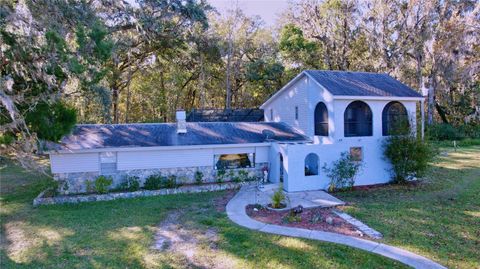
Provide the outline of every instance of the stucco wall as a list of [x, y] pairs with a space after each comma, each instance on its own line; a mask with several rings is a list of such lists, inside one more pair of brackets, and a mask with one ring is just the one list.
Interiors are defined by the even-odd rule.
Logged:
[[[293, 145], [285, 144], [284, 147], [288, 154], [286, 158], [284, 156], [284, 190], [289, 191], [316, 190], [321, 189], [327, 189], [330, 180], [325, 174], [322, 168], [324, 165], [331, 166], [332, 162], [337, 160], [342, 152], [349, 151], [350, 147], [362, 147], [363, 155], [363, 166], [362, 170], [356, 178], [355, 185], [368, 185], [389, 182], [391, 177], [389, 163], [383, 159], [381, 141], [371, 140], [365, 140], [360, 138], [355, 141], [344, 141], [333, 144], [297, 144]], [[305, 158], [310, 153], [314, 153], [318, 155], [319, 161], [319, 174], [312, 176], [305, 176]]]

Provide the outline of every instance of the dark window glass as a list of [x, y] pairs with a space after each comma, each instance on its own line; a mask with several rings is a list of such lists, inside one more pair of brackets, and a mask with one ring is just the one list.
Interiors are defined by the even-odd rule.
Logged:
[[394, 101], [387, 104], [383, 110], [382, 115], [382, 132], [383, 136], [386, 136], [394, 134], [406, 134], [409, 129], [409, 123], [407, 111], [405, 107], [399, 102]]
[[215, 155], [215, 168], [218, 169], [226, 169], [245, 168], [254, 167], [254, 153], [242, 153], [240, 154], [227, 154]]
[[305, 159], [305, 176], [309, 176], [318, 175], [318, 171], [319, 159], [317, 155], [313, 153], [311, 153], [307, 155]]
[[368, 136], [372, 136], [373, 131], [372, 126], [372, 113], [370, 107], [365, 103], [361, 101], [354, 101], [348, 105], [345, 111], [344, 116], [344, 137]]
[[321, 103], [318, 103], [315, 109], [314, 116], [315, 131], [315, 135], [320, 136], [328, 136], [328, 111], [324, 103], [320, 102]]
[[295, 119], [298, 120], [298, 108], [296, 105], [295, 110]]

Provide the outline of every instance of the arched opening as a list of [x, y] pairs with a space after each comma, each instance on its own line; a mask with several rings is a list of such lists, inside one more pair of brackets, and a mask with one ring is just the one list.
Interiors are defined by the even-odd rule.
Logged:
[[305, 159], [305, 176], [309, 176], [318, 175], [319, 158], [317, 157], [319, 156], [314, 153], [311, 153], [307, 155]]
[[344, 116], [344, 136], [347, 137], [368, 136], [372, 136], [373, 132], [372, 123], [372, 112], [369, 106], [365, 103], [361, 101], [354, 101], [348, 105], [345, 111]]
[[392, 101], [387, 104], [384, 108], [382, 112], [382, 132], [383, 136], [387, 136], [397, 134], [407, 134], [410, 127], [407, 111], [403, 104], [396, 101]]
[[328, 111], [326, 106], [323, 102], [319, 102], [316, 106], [314, 114], [315, 135], [320, 136], [328, 136]]

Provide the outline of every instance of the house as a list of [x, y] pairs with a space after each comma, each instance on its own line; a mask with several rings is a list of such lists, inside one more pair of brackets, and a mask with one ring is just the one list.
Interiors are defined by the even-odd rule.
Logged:
[[[205, 182], [214, 182], [218, 171], [229, 170], [233, 172], [245, 170], [252, 176], [262, 177], [264, 168], [269, 169], [268, 180], [273, 183], [282, 182], [286, 191], [328, 189], [329, 180], [320, 168], [338, 159], [342, 152], [347, 152], [365, 164], [355, 183], [357, 185], [368, 185], [388, 182], [391, 178], [388, 162], [384, 160], [381, 145], [385, 137], [389, 135], [395, 123], [405, 119], [413, 131], [417, 128], [417, 104], [423, 105], [424, 98], [414, 90], [385, 74], [353, 72], [306, 70], [302, 72], [265, 102], [262, 106], [265, 122], [186, 122], [185, 111], [177, 111], [177, 123], [77, 125], [71, 134], [65, 137], [49, 151], [52, 171], [56, 179], [66, 182], [69, 192], [85, 192], [86, 180], [92, 180], [101, 175], [111, 175], [117, 185], [128, 175], [138, 176], [142, 180], [152, 174], [175, 175], [184, 183], [194, 183], [196, 170], [202, 172]], [[421, 132], [423, 136], [423, 112]]]

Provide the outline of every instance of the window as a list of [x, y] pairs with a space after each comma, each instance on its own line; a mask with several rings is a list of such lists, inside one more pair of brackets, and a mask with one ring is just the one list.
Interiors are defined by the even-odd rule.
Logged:
[[315, 131], [315, 135], [322, 136], [328, 136], [328, 111], [325, 104], [321, 102], [319, 103], [318, 103], [315, 109], [314, 116]]
[[255, 155], [254, 153], [242, 153], [238, 154], [227, 154], [215, 155], [214, 157], [215, 169], [226, 169], [247, 168], [254, 167], [255, 161], [254, 159]]
[[101, 152], [100, 155], [100, 174], [104, 175], [113, 174], [117, 172], [117, 156], [116, 152]]
[[273, 109], [270, 109], [270, 121], [273, 121]]
[[353, 161], [359, 162], [363, 161], [363, 152], [362, 147], [351, 147], [350, 150], [350, 156], [351, 156]]
[[382, 115], [382, 132], [383, 136], [386, 136], [394, 134], [404, 134], [408, 132], [409, 126], [409, 122], [406, 108], [399, 102], [394, 101], [387, 104], [383, 110]]
[[311, 153], [307, 155], [305, 159], [305, 176], [309, 176], [318, 175], [318, 173], [319, 159], [317, 155], [313, 153]]
[[298, 106], [296, 106], [295, 109], [295, 120], [298, 120]]
[[354, 101], [348, 105], [345, 111], [344, 116], [344, 137], [368, 136], [372, 136], [373, 131], [372, 128], [372, 113], [370, 107], [365, 103], [361, 101]]

